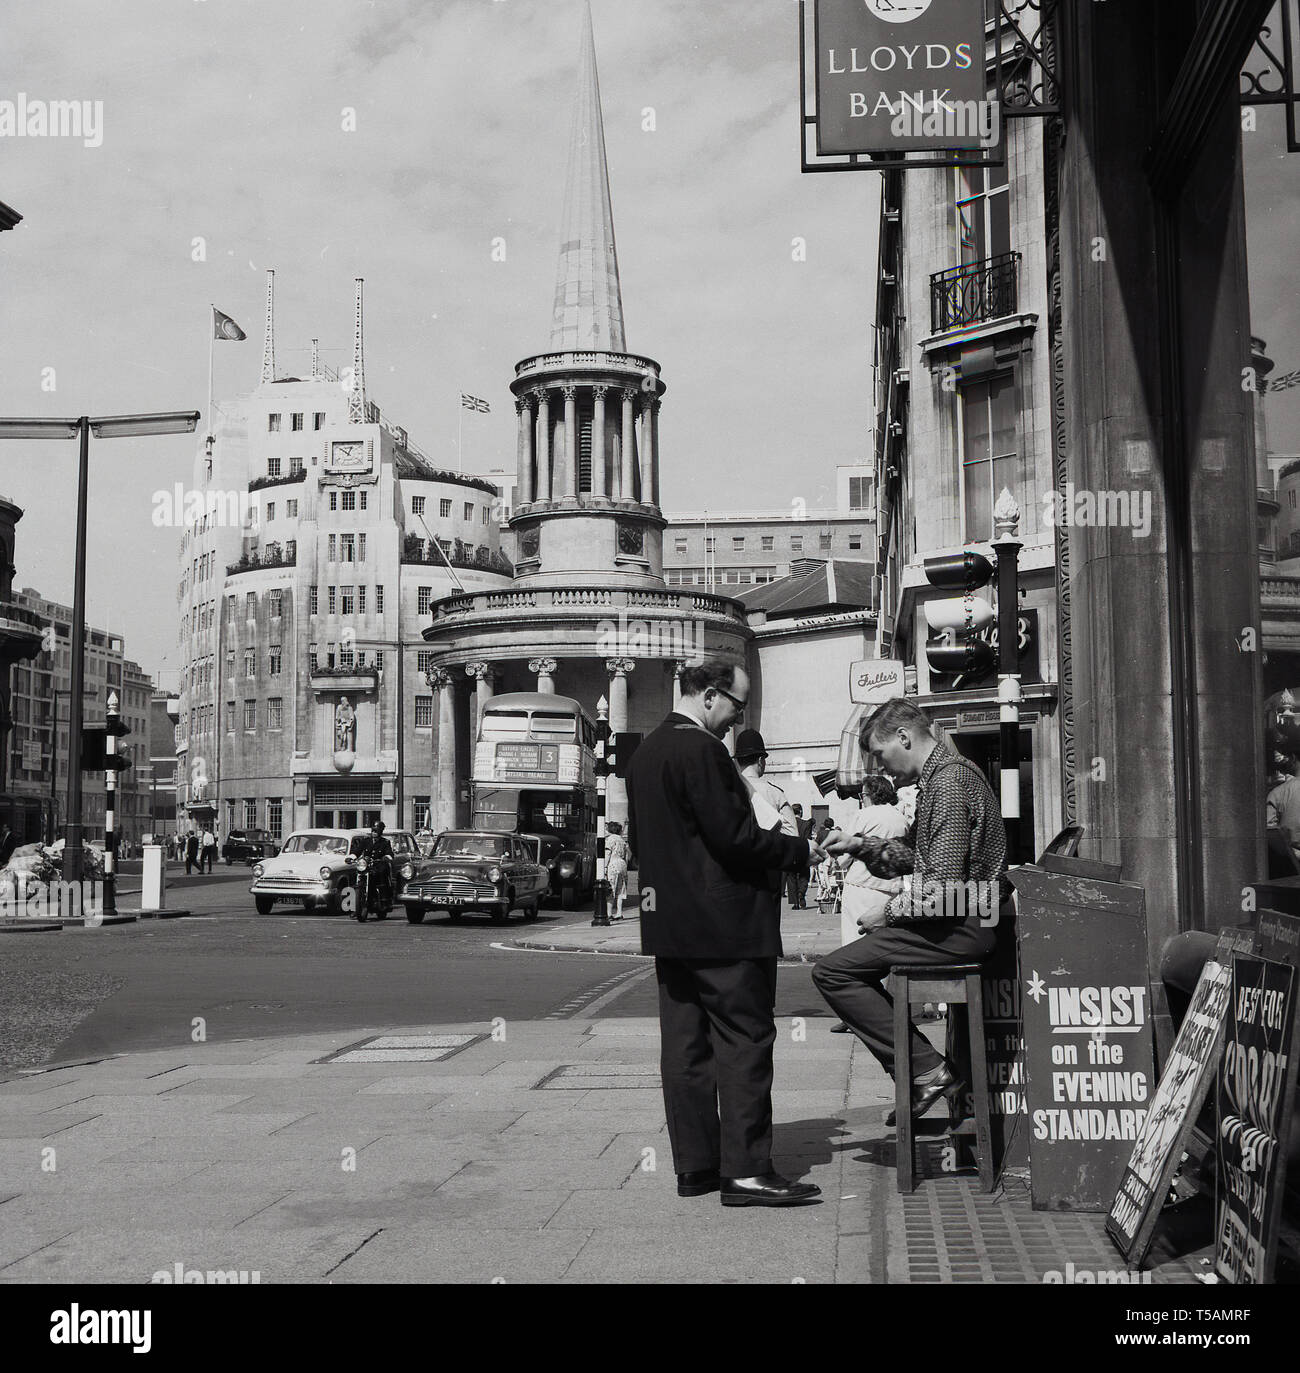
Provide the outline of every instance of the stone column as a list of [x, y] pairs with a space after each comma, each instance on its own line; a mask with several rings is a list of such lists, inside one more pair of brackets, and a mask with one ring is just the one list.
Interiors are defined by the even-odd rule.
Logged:
[[[606, 660], [605, 667], [611, 678], [609, 697], [609, 719], [611, 735], [627, 731], [629, 716], [628, 709], [629, 677], [635, 668], [635, 662], [630, 658]], [[627, 812], [627, 799], [626, 784], [623, 779], [610, 775], [607, 781], [606, 802], [607, 818], [626, 822]]]
[[657, 397], [652, 400], [650, 415], [651, 469], [652, 477], [649, 503], [658, 508], [660, 499], [660, 459], [658, 421], [661, 403]]
[[620, 498], [629, 501], [636, 500], [634, 467], [635, 461], [635, 421], [634, 406], [638, 391], [636, 387], [625, 387], [622, 392], [623, 409], [622, 416]]
[[538, 430], [537, 481], [535, 499], [539, 501], [549, 501], [551, 497], [551, 435], [549, 394], [545, 388], [539, 388], [533, 393], [537, 400], [538, 412]]
[[1234, 80], [1196, 112], [1199, 146], [1175, 163], [1168, 116], [1150, 71], [1177, 72], [1192, 38], [1192, 26], [1172, 22], [1172, 5], [1146, 6], [1066, 5], [1059, 49], [1076, 54], [1078, 71], [1064, 86], [1066, 131], [1060, 170], [1066, 475], [1077, 491], [1128, 496], [1130, 519], [1069, 529], [1078, 805], [1085, 855], [1120, 863], [1123, 878], [1145, 888], [1148, 947], [1155, 968], [1164, 938], [1183, 929], [1237, 924], [1243, 887], [1264, 872], [1262, 817], [1263, 747], [1259, 687], [1259, 565], [1255, 534], [1255, 456], [1250, 394], [1240, 387], [1250, 343], [1240, 104]]
[[557, 659], [547, 657], [530, 660], [528, 664], [529, 671], [537, 675], [538, 679], [537, 689], [540, 694], [556, 694], [554, 675], [558, 668]]
[[577, 402], [575, 385], [570, 384], [563, 387], [565, 406], [565, 440], [566, 482], [565, 499], [578, 500], [580, 488], [579, 473], [579, 447]]
[[427, 673], [425, 679], [435, 698], [436, 727], [434, 764], [431, 780], [430, 827], [439, 831], [455, 827], [457, 794], [454, 695], [453, 678], [448, 670], [439, 668]]
[[535, 441], [534, 420], [531, 402], [528, 396], [516, 397], [515, 403], [519, 424], [519, 457], [518, 504], [525, 505], [533, 502], [534, 482]]
[[609, 493], [606, 468], [606, 396], [609, 389], [607, 385], [600, 384], [593, 387], [594, 401], [592, 440], [592, 496], [606, 497]]
[[476, 698], [474, 715], [472, 723], [474, 738], [471, 742], [471, 757], [473, 753], [473, 746], [480, 731], [483, 714], [487, 704], [493, 696], [496, 672], [494, 666], [486, 661], [466, 664], [465, 673], [476, 681]]
[[653, 434], [653, 413], [656, 402], [651, 394], [643, 399], [641, 410], [640, 483], [640, 499], [643, 504], [653, 504], [655, 479], [654, 474], [655, 456]]

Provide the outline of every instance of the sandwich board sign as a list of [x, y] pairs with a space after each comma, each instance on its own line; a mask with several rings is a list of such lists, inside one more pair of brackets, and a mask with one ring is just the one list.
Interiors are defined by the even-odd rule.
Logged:
[[1266, 910], [1259, 913], [1257, 933], [1258, 957], [1234, 957], [1232, 999], [1217, 1090], [1215, 1272], [1222, 1281], [1240, 1284], [1270, 1283], [1273, 1279], [1296, 1091], [1297, 997], [1296, 963], [1300, 957], [1300, 919]]
[[1238, 931], [1222, 930], [1213, 952], [1204, 965], [1191, 1002], [1162, 1073], [1106, 1221], [1106, 1231], [1131, 1267], [1140, 1266], [1149, 1248], [1159, 1216], [1198, 1113], [1213, 1080], [1220, 1059], [1232, 992], [1232, 956], [1238, 952], [1249, 954], [1253, 950], [1254, 936]]

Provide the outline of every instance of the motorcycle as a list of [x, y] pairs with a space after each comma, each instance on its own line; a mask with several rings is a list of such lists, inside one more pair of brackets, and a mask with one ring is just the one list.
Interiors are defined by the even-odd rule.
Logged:
[[393, 898], [391, 872], [385, 862], [374, 863], [369, 858], [361, 857], [356, 864], [357, 875], [355, 909], [352, 917], [362, 924], [372, 915], [376, 920], [385, 920], [392, 908]]

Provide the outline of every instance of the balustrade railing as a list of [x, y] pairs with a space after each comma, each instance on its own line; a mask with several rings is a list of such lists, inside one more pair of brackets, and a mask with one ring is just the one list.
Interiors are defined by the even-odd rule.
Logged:
[[931, 276], [931, 331], [936, 334], [1016, 313], [1018, 301], [1018, 266], [1021, 255], [1017, 252], [1008, 252]]

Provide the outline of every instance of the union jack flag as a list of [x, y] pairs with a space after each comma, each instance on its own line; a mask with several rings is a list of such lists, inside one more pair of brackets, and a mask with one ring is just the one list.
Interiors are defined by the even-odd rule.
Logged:
[[487, 401], [465, 393], [461, 393], [461, 403], [463, 408], [476, 412], [486, 414], [490, 413], [490, 406]]

